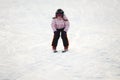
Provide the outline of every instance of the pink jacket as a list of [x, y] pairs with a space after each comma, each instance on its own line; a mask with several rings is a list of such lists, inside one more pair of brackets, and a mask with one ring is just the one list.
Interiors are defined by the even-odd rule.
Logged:
[[[69, 21], [61, 20], [60, 20], [56, 18], [52, 20], [52, 24], [51, 24], [53, 31], [57, 31], [55, 30], [64, 28], [64, 32], [65, 30], [67, 33], [69, 26]], [[64, 19], [68, 19], [65, 17], [64, 15]]]

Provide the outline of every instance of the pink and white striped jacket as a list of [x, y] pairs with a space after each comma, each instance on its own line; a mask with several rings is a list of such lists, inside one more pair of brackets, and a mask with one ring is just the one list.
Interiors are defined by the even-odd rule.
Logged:
[[[65, 30], [67, 33], [69, 26], [69, 21], [68, 20], [66, 21], [62, 19], [63, 20], [60, 20], [56, 18], [52, 20], [52, 24], [51, 24], [53, 31], [57, 31], [55, 30], [64, 28], [64, 32]], [[65, 15], [64, 18], [65, 19], [67, 19]]]

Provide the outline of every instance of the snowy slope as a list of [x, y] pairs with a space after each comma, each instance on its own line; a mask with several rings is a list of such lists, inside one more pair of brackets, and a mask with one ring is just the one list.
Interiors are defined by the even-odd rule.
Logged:
[[[56, 1], [48, 0], [0, 0], [0, 80], [120, 80], [120, 23], [120, 0], [54, 0]], [[70, 28], [68, 32], [68, 36], [70, 43], [69, 51], [66, 53], [60, 53], [63, 48], [61, 39], [59, 40], [58, 49], [59, 53], [53, 53], [51, 49], [51, 43], [53, 35], [53, 32], [50, 25], [55, 12], [58, 8], [62, 8], [65, 12], [70, 21]]]

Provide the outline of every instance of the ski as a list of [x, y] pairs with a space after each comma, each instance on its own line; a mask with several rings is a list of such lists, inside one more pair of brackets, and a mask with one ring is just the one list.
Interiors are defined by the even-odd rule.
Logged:
[[[68, 52], [68, 50], [62, 50], [64, 51], [60, 51], [63, 53]], [[52, 52], [54, 53], [58, 53], [58, 51], [56, 50], [54, 51]]]
[[68, 51], [69, 50], [63, 50], [62, 53], [64, 53]]
[[56, 51], [52, 51], [55, 53], [59, 52], [55, 50]]

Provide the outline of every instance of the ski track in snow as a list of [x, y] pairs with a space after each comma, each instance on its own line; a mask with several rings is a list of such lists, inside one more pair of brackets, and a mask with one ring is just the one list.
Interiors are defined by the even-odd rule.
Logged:
[[[89, 0], [79, 0], [76, 3], [74, 0], [70, 0], [68, 5], [66, 1], [54, 1], [52, 4], [50, 0], [33, 0], [35, 1], [22, 0], [18, 1], [14, 0], [0, 0], [0, 11], [1, 9], [0, 18], [0, 80], [120, 80], [120, 33], [119, 20], [120, 22], [119, 15], [120, 11], [118, 3], [120, 3], [118, 0], [109, 0], [109, 2], [101, 0], [101, 2], [98, 0], [89, 2]], [[51, 18], [58, 7], [62, 7], [68, 15], [68, 19], [70, 15], [70, 20], [71, 24], [70, 29], [68, 33], [68, 36], [70, 43], [69, 51], [65, 53], [61, 52], [63, 48], [61, 39], [59, 39], [58, 48], [58, 53], [53, 53], [51, 49], [51, 42], [53, 35], [50, 25], [51, 23]], [[79, 6], [80, 2], [80, 8], [77, 7], [76, 10], [71, 5], [75, 6]], [[97, 9], [99, 9], [99, 13], [97, 13]], [[113, 12], [111, 15], [111, 10]]]

